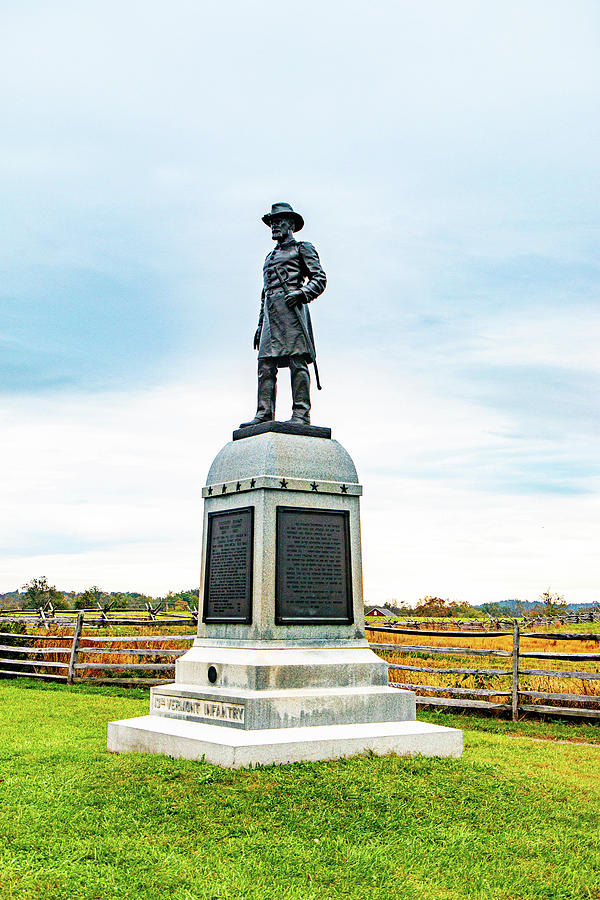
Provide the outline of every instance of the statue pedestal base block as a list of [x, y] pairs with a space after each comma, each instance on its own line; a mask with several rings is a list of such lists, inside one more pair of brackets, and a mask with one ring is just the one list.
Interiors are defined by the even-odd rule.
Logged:
[[176, 662], [176, 683], [152, 688], [150, 715], [109, 724], [108, 749], [117, 752], [138, 751], [205, 760], [227, 767], [337, 758], [368, 751], [378, 754], [461, 756], [463, 732], [415, 721], [415, 694], [388, 686], [387, 664], [373, 653], [365, 639], [359, 509], [360, 487], [352, 460], [345, 450], [331, 438], [269, 431], [234, 440], [223, 448], [212, 464], [203, 494], [205, 499], [201, 588], [201, 621], [193, 647]]
[[204, 760], [226, 768], [334, 759], [370, 752], [376, 755], [415, 755], [449, 757], [460, 757], [462, 750], [462, 732], [416, 721], [319, 726], [243, 731], [234, 731], [215, 725], [200, 725], [189, 721], [147, 716], [110, 724], [108, 748], [118, 752], [156, 753], [186, 759]]

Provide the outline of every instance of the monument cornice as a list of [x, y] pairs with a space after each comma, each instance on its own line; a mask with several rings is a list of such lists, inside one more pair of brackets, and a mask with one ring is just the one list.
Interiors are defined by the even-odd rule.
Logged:
[[254, 477], [210, 484], [202, 487], [202, 495], [203, 499], [223, 497], [264, 489], [281, 491], [282, 493], [301, 492], [316, 494], [358, 496], [362, 496], [362, 484], [337, 481], [326, 481], [288, 477], [258, 475]]

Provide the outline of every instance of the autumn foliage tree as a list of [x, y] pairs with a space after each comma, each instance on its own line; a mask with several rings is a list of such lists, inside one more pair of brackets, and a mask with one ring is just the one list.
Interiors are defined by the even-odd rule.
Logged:
[[24, 591], [23, 600], [23, 608], [31, 607], [38, 608], [50, 605], [55, 608], [63, 609], [69, 607], [63, 595], [56, 587], [49, 584], [45, 576], [33, 579], [22, 587]]
[[553, 594], [549, 588], [540, 595], [537, 605], [533, 607], [530, 614], [533, 616], [561, 616], [566, 615], [568, 611], [568, 607], [563, 595], [556, 593]]
[[418, 603], [414, 610], [414, 614], [418, 617], [426, 617], [437, 618], [452, 617], [457, 618], [472, 617], [477, 615], [476, 610], [469, 604], [465, 601], [459, 602], [437, 597], [427, 596], [418, 601]]

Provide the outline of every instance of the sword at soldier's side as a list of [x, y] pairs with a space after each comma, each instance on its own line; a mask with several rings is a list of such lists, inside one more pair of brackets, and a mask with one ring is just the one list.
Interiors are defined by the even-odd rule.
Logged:
[[[294, 307], [296, 314], [308, 347], [312, 354], [315, 373], [316, 384], [318, 391], [322, 390], [316, 358], [316, 352], [313, 341], [311, 339], [305, 322], [297, 306], [295, 304]], [[278, 267], [274, 266], [276, 274], [287, 297], [290, 292], [288, 287], [282, 276]]]

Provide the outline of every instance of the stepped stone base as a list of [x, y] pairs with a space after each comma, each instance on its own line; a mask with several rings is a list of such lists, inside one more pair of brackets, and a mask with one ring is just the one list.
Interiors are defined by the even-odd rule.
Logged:
[[415, 721], [334, 725], [253, 730], [245, 730], [151, 715], [112, 723], [108, 727], [108, 749], [113, 752], [132, 752], [161, 754], [177, 758], [206, 761], [227, 768], [335, 759], [369, 752], [378, 755], [461, 757], [462, 731]]
[[459, 757], [462, 751], [462, 732], [416, 721], [415, 693], [388, 687], [387, 663], [375, 655], [365, 640], [359, 506], [361, 487], [352, 458], [324, 429], [273, 422], [238, 431], [212, 462], [203, 494], [205, 501], [198, 633], [193, 646], [177, 660], [175, 682], [152, 688], [149, 716], [109, 723], [107, 748], [114, 752], [141, 752], [208, 761], [227, 768], [342, 758], [362, 753]]
[[150, 714], [196, 722], [217, 722], [222, 726], [249, 730], [287, 728], [324, 725], [415, 720], [415, 693], [387, 687], [354, 687], [308, 688], [253, 691], [241, 689], [201, 690], [197, 685], [176, 684], [152, 688]]

